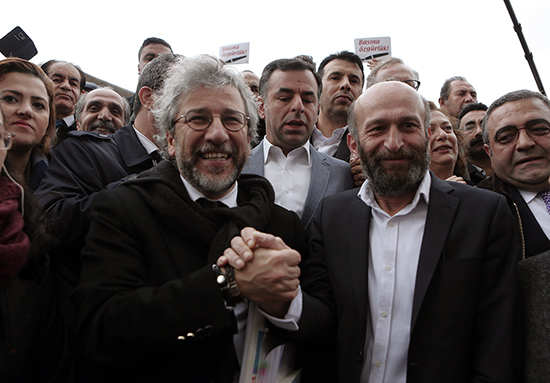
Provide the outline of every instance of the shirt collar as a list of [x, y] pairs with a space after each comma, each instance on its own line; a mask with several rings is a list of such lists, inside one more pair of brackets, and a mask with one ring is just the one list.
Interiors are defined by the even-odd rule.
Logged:
[[340, 141], [344, 133], [348, 127], [347, 125], [343, 127], [335, 129], [330, 137], [325, 137], [323, 133], [318, 129], [316, 125], [315, 125], [313, 130], [312, 137], [312, 138], [314, 142], [319, 141], [330, 141], [328, 140], [335, 142]]
[[[264, 161], [264, 165], [266, 164], [271, 152], [278, 151], [282, 154], [282, 150], [278, 147], [270, 143], [266, 136], [263, 140]], [[292, 150], [288, 154], [294, 153], [298, 154], [301, 151], [305, 151], [307, 157], [307, 161], [308, 165], [312, 165], [311, 164], [310, 144], [308, 140], [305, 144], [299, 147]]]
[[537, 197], [538, 193], [536, 192], [529, 191], [520, 189], [517, 189], [526, 203], [529, 204], [533, 199]]
[[73, 123], [74, 123], [75, 119], [74, 115], [70, 115], [62, 119], [69, 128]]
[[210, 201], [214, 201], [214, 202], [218, 201], [223, 203], [230, 208], [237, 207], [238, 183], [236, 180], [233, 189], [223, 197], [217, 200], [215, 200], [208, 198], [193, 186], [180, 174], [180, 177], [192, 201], [196, 202], [200, 198], [204, 198]]
[[155, 151], [159, 150], [159, 148], [149, 139], [142, 133], [132, 124], [132, 126], [136, 134], [138, 139], [147, 152], [149, 154], [150, 154]]
[[[422, 196], [427, 205], [429, 202], [429, 196], [431, 184], [431, 177], [429, 171], [427, 171], [416, 192], [412, 202], [404, 210], [408, 211], [412, 210], [417, 206], [421, 196]], [[373, 190], [369, 180], [367, 179], [360, 188], [358, 193], [358, 197], [366, 204], [372, 208], [380, 209], [380, 208], [374, 196]]]

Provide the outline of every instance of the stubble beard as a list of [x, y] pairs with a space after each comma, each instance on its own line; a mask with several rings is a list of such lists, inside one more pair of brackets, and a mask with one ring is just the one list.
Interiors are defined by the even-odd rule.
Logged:
[[[416, 190], [422, 181], [430, 165], [429, 144], [427, 140], [425, 146], [420, 150], [401, 148], [397, 153], [383, 152], [378, 152], [369, 157], [358, 144], [358, 148], [363, 172], [370, 184], [375, 194], [384, 197], [394, 197], [401, 196]], [[390, 168], [384, 168], [379, 161], [393, 158], [408, 158], [411, 164], [393, 166]]]

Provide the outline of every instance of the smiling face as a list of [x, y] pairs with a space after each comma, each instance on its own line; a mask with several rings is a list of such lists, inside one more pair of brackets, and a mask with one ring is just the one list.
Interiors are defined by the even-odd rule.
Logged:
[[95, 131], [109, 134], [113, 134], [124, 125], [125, 121], [124, 101], [121, 96], [112, 90], [108, 89], [98, 89], [86, 94], [85, 103], [80, 118], [77, 125], [79, 130], [84, 131]]
[[226, 129], [217, 115], [230, 111], [236, 111], [246, 114], [243, 100], [237, 89], [231, 86], [226, 86], [219, 89], [212, 89], [201, 87], [189, 93], [182, 101], [177, 116], [186, 115], [191, 111], [208, 111], [213, 117], [212, 123], [207, 129], [200, 131], [195, 131], [188, 126], [182, 117], [175, 125], [174, 138], [168, 133], [168, 155], [175, 157], [179, 171], [187, 181], [207, 197], [214, 199], [220, 199], [232, 189], [248, 158], [250, 151], [249, 147], [250, 141], [247, 125], [241, 130], [234, 132]]
[[56, 62], [49, 67], [47, 74], [54, 84], [55, 97], [54, 102], [56, 109], [56, 119], [60, 119], [68, 116], [74, 114], [75, 106], [81, 93], [80, 86], [80, 75], [77, 69], [73, 65], [63, 62]]
[[352, 154], [360, 158], [364, 173], [371, 183], [376, 195], [393, 197], [407, 194], [416, 189], [427, 171], [430, 160], [428, 152], [428, 139], [425, 127], [425, 108], [422, 100], [416, 91], [408, 85], [398, 82], [385, 82], [376, 84], [367, 90], [357, 101], [354, 108], [358, 140], [351, 139], [349, 143]]
[[[550, 108], [541, 100], [537, 98], [528, 98], [515, 101], [507, 102], [492, 111], [487, 122], [489, 137], [490, 148], [485, 144], [486, 152], [490, 157], [494, 172], [503, 181], [521, 189], [538, 192], [550, 189], [549, 179], [550, 175], [550, 135], [534, 138], [529, 136], [523, 127], [539, 125], [543, 127], [550, 127]], [[496, 142], [493, 138], [498, 131], [507, 127], [513, 127], [520, 129], [517, 141], [511, 144], [503, 145]]]
[[4, 124], [6, 131], [17, 134], [13, 140], [11, 151], [16, 152], [25, 152], [30, 151], [42, 141], [46, 132], [48, 126], [50, 109], [48, 99], [48, 95], [44, 83], [37, 77], [27, 74], [12, 72], [6, 74], [0, 81], [0, 103], [5, 115], [5, 119]]
[[281, 148], [285, 155], [292, 150], [303, 145], [309, 140], [317, 117], [318, 99], [318, 87], [314, 76], [310, 70], [292, 70], [282, 71], [278, 69], [271, 74], [267, 91], [267, 98], [259, 108], [260, 117], [265, 119], [266, 127], [266, 136], [270, 143]]
[[439, 111], [433, 111], [432, 114], [429, 131], [430, 139], [431, 166], [436, 165], [441, 165], [454, 167], [458, 157], [458, 147], [457, 138], [454, 132], [449, 118]]
[[351, 104], [361, 95], [363, 82], [362, 74], [360, 68], [354, 63], [338, 59], [334, 59], [325, 66], [323, 71], [322, 86], [322, 92], [320, 102], [321, 113], [328, 115], [342, 115], [347, 116], [348, 110]]

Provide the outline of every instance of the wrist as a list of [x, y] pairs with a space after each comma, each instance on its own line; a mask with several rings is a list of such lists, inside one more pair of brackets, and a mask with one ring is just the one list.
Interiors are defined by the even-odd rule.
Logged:
[[241, 297], [239, 289], [234, 276], [234, 269], [229, 265], [224, 266], [226, 267], [220, 268], [215, 264], [211, 266], [213, 270], [216, 275], [216, 282], [220, 288], [223, 297], [227, 307], [235, 307], [237, 303], [242, 302], [243, 298]]

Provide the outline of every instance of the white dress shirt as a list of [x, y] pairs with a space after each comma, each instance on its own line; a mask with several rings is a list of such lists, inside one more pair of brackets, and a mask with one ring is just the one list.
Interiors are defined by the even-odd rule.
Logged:
[[407, 365], [407, 358], [410, 339], [413, 301], [418, 263], [427, 214], [431, 181], [431, 176], [427, 172], [411, 203], [393, 216], [391, 216], [382, 210], [375, 199], [373, 192], [368, 180], [362, 186], [358, 194], [359, 198], [371, 208], [372, 213], [369, 236], [368, 283], [369, 311], [366, 334], [365, 351], [366, 357], [361, 376], [361, 382], [378, 383], [406, 383]]
[[264, 155], [264, 177], [268, 179], [273, 187], [275, 192], [275, 203], [287, 209], [295, 212], [301, 217], [303, 210], [309, 187], [311, 175], [311, 170], [310, 145], [308, 141], [302, 146], [291, 151], [285, 156], [281, 149], [271, 144], [266, 138], [263, 145]]
[[550, 215], [546, 209], [545, 203], [542, 198], [538, 193], [519, 189], [518, 190], [536, 219], [546, 236], [550, 239]]
[[[292, 331], [298, 330], [298, 325], [302, 310], [302, 303], [303, 301], [301, 289], [299, 286], [299, 292], [292, 302], [287, 313], [283, 319], [274, 317], [266, 313], [262, 310], [258, 309], [269, 321], [280, 328]], [[234, 310], [237, 322], [238, 329], [238, 333], [234, 335], [234, 343], [239, 364], [242, 364], [242, 359], [243, 355], [249, 304], [247, 299], [237, 304]], [[205, 198], [211, 201], [221, 202], [231, 208], [237, 207], [238, 185], [237, 180], [231, 191], [221, 198], [217, 200], [213, 200], [205, 196], [191, 184], [180, 174], [180, 177], [191, 199], [196, 202], [200, 198]]]
[[315, 125], [312, 135], [312, 144], [315, 149], [320, 152], [332, 157], [335, 155], [339, 146], [343, 136], [347, 128], [347, 124], [346, 126], [334, 130], [331, 136], [327, 138]]

